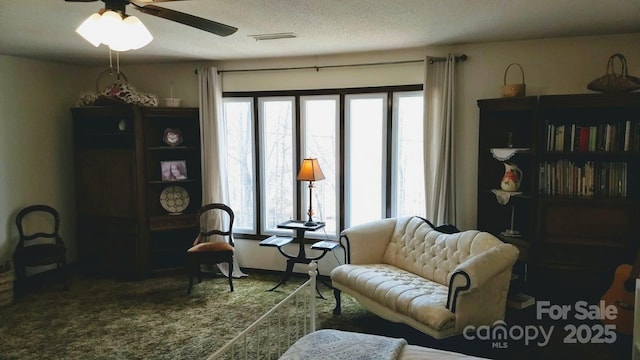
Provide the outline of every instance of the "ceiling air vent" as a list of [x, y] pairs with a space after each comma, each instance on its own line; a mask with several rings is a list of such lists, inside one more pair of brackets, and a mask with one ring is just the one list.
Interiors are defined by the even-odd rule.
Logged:
[[247, 35], [250, 37], [254, 38], [256, 41], [269, 40], [285, 39], [292, 38], [297, 38], [297, 34], [290, 32], [282, 32], [284, 33], [279, 33], [263, 34]]

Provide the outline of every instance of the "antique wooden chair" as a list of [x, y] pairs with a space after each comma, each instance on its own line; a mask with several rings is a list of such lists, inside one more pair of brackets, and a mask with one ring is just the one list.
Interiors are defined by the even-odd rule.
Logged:
[[[233, 230], [234, 214], [231, 208], [224, 204], [216, 203], [201, 206], [197, 214], [197, 219], [200, 225], [199, 233], [192, 247], [188, 249], [186, 259], [189, 278], [189, 285], [187, 293], [190, 294], [192, 289], [194, 275], [197, 275], [200, 283], [202, 280], [201, 265], [213, 265], [221, 263], [228, 263], [228, 279], [230, 287], [230, 291], [233, 291], [233, 284], [232, 280], [234, 248], [233, 235]], [[215, 241], [209, 241], [211, 237]]]
[[16, 275], [16, 282], [18, 283], [26, 281], [26, 267], [40, 266], [56, 264], [56, 269], [63, 281], [64, 287], [67, 290], [66, 247], [59, 233], [60, 223], [60, 217], [58, 211], [48, 205], [32, 205], [22, 209], [16, 216], [16, 222], [19, 233], [19, 239], [14, 254], [14, 259]]

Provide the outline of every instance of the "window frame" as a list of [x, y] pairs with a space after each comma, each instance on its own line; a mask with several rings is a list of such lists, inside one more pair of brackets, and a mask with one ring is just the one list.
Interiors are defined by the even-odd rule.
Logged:
[[[308, 156], [306, 153], [307, 127], [306, 106], [303, 106], [304, 102], [310, 100], [333, 100], [336, 102], [335, 113], [335, 152], [336, 156], [335, 161], [335, 172], [333, 181], [335, 182], [336, 191], [334, 195], [335, 199], [336, 208], [334, 209], [336, 218], [336, 230], [334, 235], [337, 236], [341, 227], [341, 209], [340, 202], [342, 191], [341, 183], [340, 179], [342, 158], [341, 153], [342, 136], [341, 123], [341, 99], [339, 94], [324, 94], [322, 95], [305, 95], [299, 96], [300, 115], [299, 127], [300, 131], [298, 138], [300, 141], [300, 151], [298, 151], [300, 158], [299, 164]], [[298, 192], [300, 195], [299, 208], [298, 210], [300, 219], [305, 219], [308, 207], [308, 200], [305, 194], [308, 190], [308, 182], [299, 182]], [[323, 238], [325, 235], [318, 232], [309, 232], [305, 235], [310, 238]], [[327, 173], [325, 170], [325, 177]]]
[[[400, 168], [399, 159], [399, 140], [400, 136], [399, 129], [400, 124], [399, 121], [399, 114], [400, 106], [394, 106], [393, 108], [391, 138], [391, 160], [392, 164], [391, 169], [391, 183], [389, 189], [391, 194], [390, 203], [390, 216], [394, 217], [401, 216], [398, 212], [398, 197], [393, 195], [397, 194], [399, 185], [397, 181]], [[422, 91], [407, 91], [405, 92], [394, 92], [393, 97], [393, 101], [394, 105], [399, 105], [399, 97], [412, 97], [420, 94]], [[424, 125], [423, 123], [422, 133], [424, 134]], [[424, 110], [424, 102], [423, 104], [423, 112]], [[423, 146], [423, 153], [424, 151], [424, 144]]]
[[[259, 231], [259, 198], [260, 192], [256, 190], [260, 178], [257, 166], [258, 163], [255, 148], [256, 140], [258, 135], [257, 133], [255, 115], [255, 99], [252, 97], [223, 97], [223, 113], [226, 113], [225, 105], [228, 103], [249, 103], [251, 114], [249, 128], [251, 138], [250, 142], [254, 147], [252, 153], [251, 162], [250, 166], [253, 172], [253, 189], [252, 193], [253, 209], [253, 228], [239, 227], [234, 223], [234, 232], [242, 234], [258, 235]], [[227, 145], [229, 142], [229, 138], [227, 137]], [[228, 130], [228, 123], [226, 127]]]
[[347, 94], [344, 100], [345, 112], [344, 110], [345, 117], [344, 121], [345, 127], [345, 140], [343, 161], [345, 164], [344, 175], [345, 181], [344, 190], [344, 205], [345, 219], [344, 226], [347, 227], [353, 226], [352, 220], [349, 215], [350, 213], [351, 205], [349, 201], [350, 197], [349, 191], [351, 183], [351, 166], [350, 162], [351, 158], [348, 154], [351, 154], [351, 145], [350, 141], [352, 122], [350, 118], [351, 100], [370, 99], [382, 99], [382, 114], [381, 130], [381, 152], [380, 156], [381, 166], [380, 182], [381, 186], [380, 201], [380, 215], [382, 219], [387, 215], [388, 181], [389, 166], [385, 166], [388, 162], [389, 155], [388, 150], [389, 133], [387, 128], [389, 124], [389, 118], [386, 109], [389, 99], [389, 93], [385, 92], [378, 93]]
[[[252, 98], [254, 106], [253, 115], [254, 123], [259, 125], [254, 127], [254, 150], [256, 189], [256, 218], [257, 234], [247, 234], [239, 233], [235, 236], [240, 239], [250, 239], [261, 240], [271, 235], [290, 234], [286, 231], [265, 232], [263, 208], [263, 164], [262, 160], [261, 139], [261, 132], [258, 119], [259, 106], [258, 101], [262, 98], [270, 98], [291, 97], [295, 98], [293, 114], [294, 118], [294, 169], [298, 169], [299, 165], [303, 158], [301, 151], [302, 147], [300, 117], [301, 110], [300, 97], [322, 95], [339, 95], [338, 134], [337, 147], [338, 145], [337, 174], [338, 202], [337, 225], [336, 234], [323, 234], [317, 231], [314, 237], [310, 231], [306, 236], [310, 238], [319, 236], [336, 240], [341, 230], [346, 228], [345, 209], [345, 119], [345, 96], [351, 94], [387, 93], [386, 116], [387, 120], [386, 167], [384, 167], [386, 188], [386, 195], [384, 217], [391, 217], [391, 191], [392, 165], [391, 161], [392, 151], [392, 145], [389, 136], [392, 126], [393, 119], [392, 106], [393, 93], [402, 92], [423, 91], [423, 84], [347, 88], [294, 90], [260, 91], [233, 91], [223, 92], [223, 98]], [[294, 184], [294, 216], [300, 219], [306, 215], [306, 210], [299, 199], [303, 198], [300, 191], [305, 191], [307, 184]], [[297, 172], [294, 171], [294, 183]]]
[[[266, 173], [265, 164], [265, 138], [264, 115], [262, 110], [265, 102], [274, 101], [283, 101], [290, 100], [292, 104], [291, 124], [293, 137], [291, 140], [292, 154], [291, 164], [292, 168], [291, 186], [293, 204], [290, 219], [282, 219], [282, 222], [295, 218], [297, 214], [296, 204], [298, 204], [299, 194], [295, 189], [298, 164], [296, 162], [299, 153], [298, 148], [299, 128], [298, 124], [299, 112], [297, 111], [298, 103], [297, 97], [288, 95], [280, 96], [257, 97], [257, 109], [258, 109], [256, 121], [259, 135], [258, 140], [255, 144], [258, 145], [258, 151], [259, 157], [258, 168], [263, 179]], [[267, 228], [267, 213], [266, 208], [267, 204], [262, 196], [260, 203], [258, 216], [261, 224], [260, 233], [267, 235], [285, 235], [289, 233], [287, 229]], [[260, 187], [260, 194], [267, 194], [266, 181], [261, 181], [256, 187]]]

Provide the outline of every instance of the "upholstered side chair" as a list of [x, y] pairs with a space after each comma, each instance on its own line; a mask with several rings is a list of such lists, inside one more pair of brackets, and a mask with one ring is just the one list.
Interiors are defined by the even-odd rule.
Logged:
[[193, 277], [198, 275], [198, 282], [202, 281], [201, 265], [213, 265], [221, 263], [227, 263], [229, 267], [228, 278], [230, 291], [234, 291], [232, 275], [234, 251], [233, 230], [234, 214], [231, 208], [225, 204], [217, 203], [213, 203], [202, 206], [197, 213], [197, 219], [200, 225], [199, 233], [192, 246], [187, 251], [186, 258], [187, 270], [189, 277], [189, 283], [187, 294], [190, 294], [193, 286]]

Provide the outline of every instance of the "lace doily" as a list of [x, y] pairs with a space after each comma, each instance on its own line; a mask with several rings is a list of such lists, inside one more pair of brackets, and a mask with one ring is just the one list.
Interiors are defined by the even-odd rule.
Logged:
[[522, 194], [522, 192], [508, 192], [503, 190], [495, 189], [490, 190], [494, 193], [499, 204], [504, 205], [506, 205], [509, 201], [511, 196], [518, 195]]
[[500, 161], [505, 161], [509, 159], [517, 153], [516, 152], [529, 150], [529, 148], [491, 148], [490, 150], [494, 158]]

